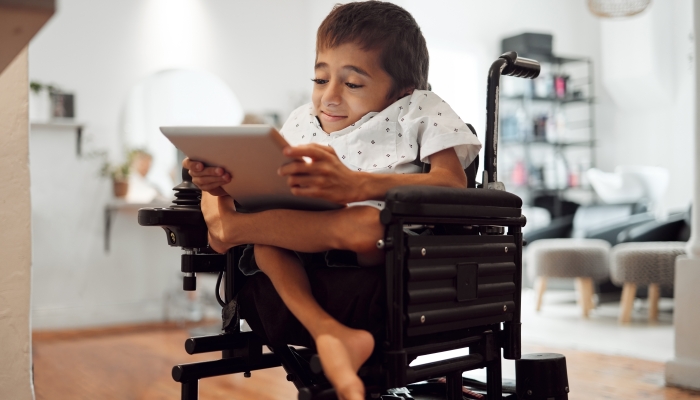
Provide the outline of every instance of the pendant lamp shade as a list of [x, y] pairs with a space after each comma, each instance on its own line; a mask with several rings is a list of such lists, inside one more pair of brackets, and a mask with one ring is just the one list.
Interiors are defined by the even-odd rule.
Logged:
[[646, 9], [652, 1], [650, 0], [587, 0], [588, 8], [594, 15], [605, 18], [615, 18], [632, 16], [640, 13]]

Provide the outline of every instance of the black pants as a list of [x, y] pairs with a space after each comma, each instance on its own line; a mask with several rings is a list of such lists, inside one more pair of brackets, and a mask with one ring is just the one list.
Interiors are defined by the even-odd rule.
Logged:
[[[352, 328], [368, 330], [374, 337], [377, 344], [384, 337], [384, 267], [355, 268], [335, 267], [328, 267], [323, 263], [314, 263], [314, 265], [305, 265], [311, 286], [313, 295], [324, 310], [343, 324]], [[249, 277], [238, 295], [240, 316], [246, 320], [256, 334], [260, 336], [266, 343], [274, 346], [288, 344], [314, 348], [313, 339], [303, 326], [290, 312], [277, 293], [268, 277], [263, 273], [258, 273]]]

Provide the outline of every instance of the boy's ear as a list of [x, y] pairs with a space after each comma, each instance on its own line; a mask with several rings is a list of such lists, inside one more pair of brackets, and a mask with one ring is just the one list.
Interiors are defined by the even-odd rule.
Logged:
[[409, 87], [404, 89], [401, 93], [399, 97], [400, 98], [413, 94], [414, 90], [415, 90], [415, 86], [411, 86]]

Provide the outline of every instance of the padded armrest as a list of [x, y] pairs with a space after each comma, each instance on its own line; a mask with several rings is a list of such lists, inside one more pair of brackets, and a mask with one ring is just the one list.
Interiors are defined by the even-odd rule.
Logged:
[[524, 219], [521, 215], [522, 200], [517, 196], [511, 193], [492, 189], [458, 188], [451, 188], [415, 185], [397, 187], [388, 191], [385, 198], [386, 204], [381, 217], [383, 223], [388, 223], [395, 216], [450, 218], [518, 218], [523, 220], [518, 223], [524, 226]]
[[406, 203], [463, 205], [520, 208], [522, 207], [522, 199], [515, 195], [504, 191], [489, 189], [482, 189], [470, 188], [468, 189], [413, 185], [411, 186], [402, 186], [393, 188], [388, 191], [385, 198], [387, 202], [392, 201]]

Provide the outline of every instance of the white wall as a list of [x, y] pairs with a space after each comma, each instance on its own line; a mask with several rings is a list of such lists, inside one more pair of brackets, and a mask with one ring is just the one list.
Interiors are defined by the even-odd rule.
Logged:
[[[78, 120], [86, 122], [87, 150], [108, 149], [114, 156], [122, 154], [118, 115], [131, 87], [149, 74], [163, 69], [180, 67], [205, 69], [218, 75], [231, 87], [246, 111], [287, 113], [310, 97], [316, 29], [337, 0], [260, 1], [226, 0], [125, 0], [117, 2], [96, 2], [89, 0], [60, 0], [57, 14], [30, 45], [30, 79], [55, 84], [76, 93]], [[101, 324], [162, 318], [163, 298], [169, 280], [178, 269], [177, 250], [167, 248], [160, 230], [136, 227], [134, 213], [118, 213], [113, 233], [113, 251], [107, 256], [102, 249], [102, 212], [110, 196], [108, 184], [96, 178], [98, 161], [74, 158], [71, 133], [58, 135], [37, 131], [32, 137], [32, 177], [34, 228], [34, 318], [43, 327]], [[421, 25], [432, 53], [434, 90], [459, 106], [463, 119], [473, 122], [483, 139], [487, 67], [500, 53], [501, 38], [526, 31], [554, 34], [554, 52], [560, 55], [587, 56], [593, 58], [596, 78], [601, 76], [601, 22], [588, 12], [584, 1], [528, 0], [461, 1], [457, 0], [402, 0], [396, 2], [409, 10]], [[673, 57], [677, 76], [674, 103], [658, 111], [620, 111], [597, 78], [596, 87], [597, 166], [610, 171], [618, 164], [636, 163], [668, 166], [673, 174], [668, 205], [686, 205], [691, 197], [686, 185], [691, 160], [685, 141], [691, 125], [691, 85], [686, 57], [692, 46], [688, 43], [685, 16], [691, 0], [673, 0], [675, 50], [660, 56]], [[465, 65], [447, 65], [454, 59]], [[453, 76], [455, 85], [448, 88]]]
[[[692, 151], [695, 79], [693, 69], [694, 50], [691, 0], [652, 2], [651, 6], [644, 14], [629, 20], [613, 20], [604, 22], [601, 38], [605, 51], [604, 65], [627, 65], [622, 68], [611, 69], [610, 76], [603, 76], [608, 89], [618, 102], [604, 132], [606, 149], [601, 161], [603, 168], [611, 169], [616, 165], [652, 165], [668, 168], [671, 173], [670, 185], [663, 203], [668, 210], [688, 207], [691, 201], [693, 165]], [[626, 68], [630, 69], [628, 82], [621, 75]], [[633, 90], [635, 76], [641, 77], [637, 90]], [[653, 41], [644, 39], [639, 33], [647, 33]], [[645, 59], [637, 54], [647, 53], [649, 58]]]
[[[96, 2], [89, 0], [64, 0], [58, 2], [58, 12], [30, 45], [30, 80], [56, 84], [76, 94], [77, 120], [85, 122], [85, 152], [107, 148], [116, 159], [123, 151], [119, 130], [121, 109], [131, 87], [150, 74], [167, 68], [191, 68], [208, 70], [219, 76], [232, 88], [245, 110], [289, 112], [310, 85], [312, 59], [298, 54], [310, 51], [302, 26], [306, 26], [305, 7], [299, 7], [299, 2], [260, 2], [217, 0], [128, 0], [116, 2]], [[34, 243], [33, 316], [35, 329], [46, 329], [158, 320], [163, 319], [167, 292], [178, 286], [179, 251], [168, 247], [163, 232], [157, 228], [142, 228], [137, 225], [135, 210], [115, 213], [110, 254], [103, 251], [104, 209], [111, 197], [109, 184], [97, 177], [101, 160], [76, 157], [73, 131], [36, 129], [32, 132], [31, 143]]]
[[30, 366], [31, 362], [30, 321], [31, 243], [28, 143], [28, 126], [27, 49], [21, 51], [0, 75], [0, 159], [0, 168], [7, 172], [0, 182], [0, 344], [0, 399], [33, 399]]
[[[120, 142], [117, 135], [120, 110], [130, 88], [151, 73], [168, 68], [196, 68], [208, 70], [221, 77], [238, 97], [246, 111], [289, 111], [301, 92], [308, 91], [312, 60], [302, 56], [306, 43], [301, 27], [306, 26], [305, 2], [272, 1], [182, 0], [125, 0], [117, 2], [98, 2], [87, 0], [59, 0], [57, 14], [30, 44], [30, 79], [56, 84], [77, 94], [77, 118], [88, 123], [86, 134], [100, 147], [108, 146], [116, 152]], [[187, 40], [193, 35], [197, 40]]]

